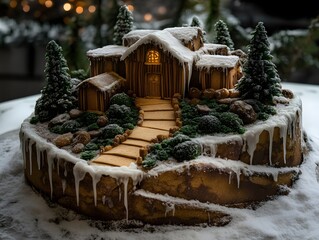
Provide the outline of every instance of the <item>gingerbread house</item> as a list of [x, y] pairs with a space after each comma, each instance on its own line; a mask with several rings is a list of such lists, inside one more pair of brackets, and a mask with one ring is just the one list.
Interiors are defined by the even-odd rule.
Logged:
[[[203, 41], [203, 34], [201, 29], [197, 27], [175, 27], [162, 30], [134, 30], [127, 34], [123, 38], [123, 46], [108, 45], [102, 48], [91, 50], [87, 52], [91, 65], [91, 76], [95, 76], [109, 72], [114, 72], [126, 79], [125, 84], [125, 88], [132, 91], [139, 97], [166, 98], [170, 98], [176, 93], [186, 96], [190, 87], [196, 87], [202, 90], [210, 88], [216, 89], [227, 88], [233, 88], [240, 75], [240, 64], [238, 56], [231, 55], [227, 46], [218, 44], [205, 44]], [[83, 94], [90, 89], [82, 89]]]

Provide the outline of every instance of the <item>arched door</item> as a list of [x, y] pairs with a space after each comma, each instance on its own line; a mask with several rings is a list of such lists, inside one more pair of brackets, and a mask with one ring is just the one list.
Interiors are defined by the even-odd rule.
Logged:
[[161, 75], [159, 74], [152, 73], [148, 73], [146, 77], [146, 96], [149, 97], [161, 97]]

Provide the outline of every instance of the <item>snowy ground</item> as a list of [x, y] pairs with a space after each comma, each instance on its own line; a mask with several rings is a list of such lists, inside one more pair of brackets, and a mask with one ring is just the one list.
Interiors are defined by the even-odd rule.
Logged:
[[31, 114], [37, 96], [6, 103], [0, 105], [0, 164], [0, 239], [57, 239], [83, 240], [122, 239], [222, 239], [307, 239], [312, 240], [319, 239], [319, 167], [319, 135], [317, 125], [319, 118], [319, 112], [317, 107], [319, 94], [319, 87], [309, 85], [289, 84], [283, 86], [292, 90], [301, 97], [303, 104], [303, 127], [310, 139], [311, 151], [306, 155], [305, 160], [301, 167], [302, 173], [299, 180], [295, 183], [289, 195], [279, 197], [274, 200], [266, 202], [256, 210], [244, 209], [234, 210], [234, 218], [231, 223], [223, 227], [212, 227], [146, 226], [138, 228], [119, 228], [112, 224], [106, 224], [100, 221], [92, 221], [63, 208], [55, 204], [49, 203], [35, 192], [24, 182], [22, 162], [17, 131], [23, 119]]

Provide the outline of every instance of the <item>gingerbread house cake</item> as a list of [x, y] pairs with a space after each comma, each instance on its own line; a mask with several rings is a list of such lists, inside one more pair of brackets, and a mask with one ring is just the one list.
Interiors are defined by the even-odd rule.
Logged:
[[[267, 71], [275, 65], [265, 61], [264, 75], [255, 76], [249, 69], [258, 66], [259, 61], [252, 60], [254, 47], [247, 55], [240, 51], [232, 51], [225, 45], [220, 44], [204, 43], [202, 30], [198, 27], [179, 27], [160, 30], [133, 30], [124, 36], [122, 45], [111, 45], [88, 51], [87, 55], [91, 64], [91, 77], [79, 83], [73, 93], [73, 98], [77, 98], [76, 104], [59, 112], [56, 102], [53, 115], [44, 106], [44, 98], [38, 100], [35, 113], [22, 123], [20, 136], [27, 182], [49, 199], [75, 211], [95, 219], [138, 221], [151, 224], [177, 224], [192, 225], [202, 223], [221, 226], [231, 222], [232, 209], [255, 206], [281, 194], [287, 194], [300, 173], [299, 167], [303, 160], [302, 115], [302, 101], [290, 91], [281, 88], [276, 71]], [[270, 85], [254, 84], [254, 78], [263, 78], [270, 75]], [[53, 100], [54, 89], [47, 86], [43, 94], [51, 91]], [[53, 74], [66, 75], [56, 70]]]

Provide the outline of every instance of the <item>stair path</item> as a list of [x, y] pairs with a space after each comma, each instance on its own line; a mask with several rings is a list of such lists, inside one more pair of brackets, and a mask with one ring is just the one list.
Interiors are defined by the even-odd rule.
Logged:
[[154, 139], [159, 135], [169, 136], [169, 132], [170, 128], [175, 127], [176, 123], [175, 113], [171, 104], [171, 100], [158, 99], [144, 98], [137, 98], [135, 101], [135, 105], [139, 108], [144, 111], [144, 119], [141, 125], [134, 128], [132, 132], [128, 137], [128, 139], [117, 146], [108, 151], [103, 152], [96, 158], [90, 162], [94, 164], [99, 164], [113, 166], [128, 166], [132, 163], [136, 163], [137, 160], [140, 155], [140, 149], [141, 149], [151, 144], [153, 139]]

